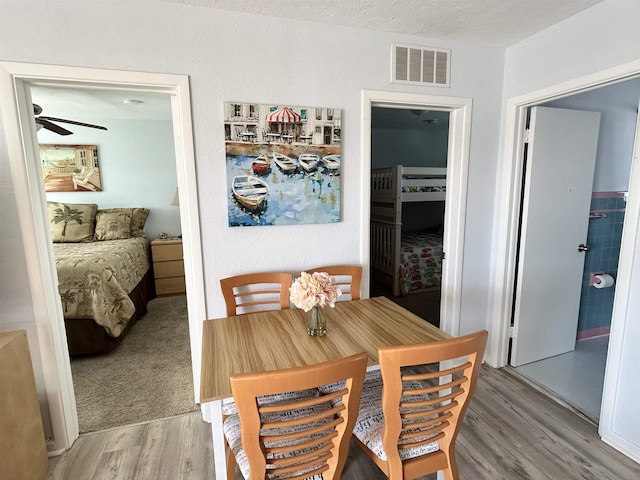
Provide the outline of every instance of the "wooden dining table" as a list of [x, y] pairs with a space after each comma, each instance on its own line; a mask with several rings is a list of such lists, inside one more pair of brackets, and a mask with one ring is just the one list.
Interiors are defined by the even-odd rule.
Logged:
[[327, 333], [320, 338], [307, 335], [307, 324], [311, 313], [298, 309], [289, 309], [263, 312], [204, 321], [202, 336], [201, 402], [204, 416], [211, 419], [213, 449], [216, 479], [226, 479], [225, 443], [222, 424], [222, 402], [233, 397], [229, 378], [233, 373], [261, 372], [308, 365], [341, 358], [365, 351], [368, 355], [369, 370], [378, 367], [378, 348], [384, 346], [425, 343], [451, 338], [448, 334], [407, 310], [384, 297], [336, 303], [335, 308], [323, 308], [327, 324]]

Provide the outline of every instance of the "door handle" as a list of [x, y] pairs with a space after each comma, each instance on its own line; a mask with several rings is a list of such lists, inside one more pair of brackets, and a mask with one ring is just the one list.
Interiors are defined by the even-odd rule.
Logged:
[[590, 247], [584, 244], [580, 244], [578, 247], [578, 251], [581, 252], [585, 252], [590, 250]]

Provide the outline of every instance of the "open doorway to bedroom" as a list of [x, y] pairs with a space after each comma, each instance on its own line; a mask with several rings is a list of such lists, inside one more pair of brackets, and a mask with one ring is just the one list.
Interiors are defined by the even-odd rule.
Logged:
[[371, 290], [372, 296], [385, 296], [436, 326], [440, 326], [440, 307], [445, 219], [446, 176], [449, 135], [449, 112], [424, 108], [390, 108], [381, 106], [372, 108], [371, 125]]
[[[182, 243], [171, 99], [168, 93], [80, 87], [76, 85], [42, 85], [30, 84], [31, 98], [39, 115], [36, 122], [45, 191], [67, 338], [80, 434], [177, 415], [198, 409], [194, 399]], [[57, 225], [66, 227], [66, 238], [76, 228], [83, 228], [88, 235], [80, 242], [59, 238]], [[112, 272], [108, 281], [101, 272]]]

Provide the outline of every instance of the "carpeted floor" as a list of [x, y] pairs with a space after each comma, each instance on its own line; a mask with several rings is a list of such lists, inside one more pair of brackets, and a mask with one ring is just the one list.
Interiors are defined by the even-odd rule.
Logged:
[[105, 355], [71, 359], [71, 366], [81, 433], [168, 417], [198, 409], [194, 402], [186, 300], [185, 296], [155, 298], [148, 305], [148, 313], [137, 322], [118, 348]]

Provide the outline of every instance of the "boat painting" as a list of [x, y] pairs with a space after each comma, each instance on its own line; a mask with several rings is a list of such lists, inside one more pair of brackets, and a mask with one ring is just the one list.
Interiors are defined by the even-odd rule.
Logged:
[[[341, 177], [335, 168], [323, 168], [323, 156], [340, 155], [342, 142], [342, 110], [335, 108], [273, 104], [235, 101], [224, 103], [224, 135], [227, 209], [228, 225], [232, 227], [293, 225], [337, 223], [341, 221]], [[245, 132], [255, 132], [255, 136], [249, 137]]]
[[269, 191], [269, 187], [267, 183], [262, 180], [252, 176], [245, 176], [234, 176], [232, 183], [232, 192], [235, 198], [241, 205], [250, 210], [256, 210], [265, 199]]
[[318, 169], [320, 159], [319, 155], [306, 153], [302, 154], [298, 157], [298, 162], [303, 171], [308, 172], [312, 172]]
[[339, 172], [340, 168], [340, 154], [335, 154], [333, 155], [328, 155], [323, 157], [322, 160], [325, 169], [331, 174], [335, 174]]
[[267, 175], [271, 168], [271, 160], [266, 153], [255, 158], [252, 163], [252, 169], [255, 175]]
[[[329, 175], [320, 170], [310, 173], [304, 173], [299, 170], [294, 173], [286, 173], [278, 168], [272, 168], [269, 174], [263, 177], [253, 176], [251, 165], [256, 155], [227, 155], [226, 162], [228, 185], [228, 223], [230, 227], [249, 226], [289, 225], [327, 223], [335, 223], [340, 221], [340, 213], [341, 193], [340, 176]], [[263, 181], [269, 187], [269, 192], [263, 202], [253, 209], [248, 207], [234, 195], [232, 186], [237, 177], [252, 178]]]
[[279, 152], [273, 151], [272, 153], [272, 157], [277, 166], [284, 172], [289, 173], [296, 173], [298, 166], [295, 161], [291, 158]]

